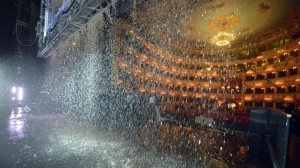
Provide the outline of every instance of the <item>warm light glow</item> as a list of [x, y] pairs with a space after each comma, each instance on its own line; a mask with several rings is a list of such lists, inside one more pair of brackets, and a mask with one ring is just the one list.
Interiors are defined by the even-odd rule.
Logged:
[[157, 62], [156, 61], [152, 61], [151, 64], [151, 65], [155, 65], [153, 66], [157, 65]]
[[264, 100], [267, 101], [271, 101], [272, 99], [273, 98], [265, 97]]
[[145, 89], [140, 89], [140, 92], [145, 92]]
[[231, 108], [236, 108], [236, 104], [234, 103], [232, 103], [230, 104]]
[[236, 38], [235, 37], [233, 34], [225, 32], [219, 32], [219, 34], [215, 36], [211, 39], [211, 43], [215, 44], [219, 46], [223, 46], [227, 45]]
[[251, 70], [247, 70], [246, 74], [249, 74], [250, 75], [255, 73]]
[[201, 76], [203, 74], [201, 72], [197, 72], [197, 76]]
[[245, 100], [252, 100], [252, 97], [245, 97]]
[[276, 52], [280, 53], [284, 51], [283, 48], [282, 50], [279, 50]]
[[144, 54], [143, 53], [140, 57], [142, 61], [143, 61], [147, 60], [147, 56]]
[[133, 71], [137, 74], [141, 73], [142, 72], [138, 69], [136, 69]]
[[123, 68], [127, 67], [127, 64], [123, 63], [120, 63], [120, 67]]
[[275, 84], [278, 85], [282, 85], [283, 83], [283, 81], [276, 81]]
[[285, 97], [284, 100], [285, 101], [293, 101], [293, 99], [289, 97]]
[[257, 87], [259, 87], [263, 86], [263, 83], [262, 82], [258, 82], [260, 83], [255, 83], [256, 88]]
[[123, 83], [123, 80], [117, 80], [117, 83]]
[[173, 92], [169, 92], [169, 95], [174, 96], [176, 94]]

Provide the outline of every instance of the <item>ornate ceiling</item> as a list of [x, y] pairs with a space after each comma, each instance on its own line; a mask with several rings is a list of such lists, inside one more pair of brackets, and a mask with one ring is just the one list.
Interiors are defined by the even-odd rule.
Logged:
[[[191, 49], [195, 51], [202, 51], [214, 49], [219, 50], [230, 49], [256, 43], [261, 43], [270, 38], [274, 38], [275, 34], [282, 36], [282, 34], [291, 35], [290, 31], [297, 29], [299, 32], [299, 22], [294, 20], [300, 19], [299, 9], [300, 4], [300, 0], [163, 0], [159, 1], [155, 0], [150, 0], [142, 7], [135, 11], [131, 15], [137, 26], [137, 29], [143, 31], [143, 35], [154, 39], [162, 47], [174, 49], [178, 49], [182, 48], [187, 49]], [[212, 39], [221, 33], [225, 33], [233, 36], [228, 45], [221, 47], [212, 42]], [[225, 39], [228, 37], [219, 37], [219, 39]]]

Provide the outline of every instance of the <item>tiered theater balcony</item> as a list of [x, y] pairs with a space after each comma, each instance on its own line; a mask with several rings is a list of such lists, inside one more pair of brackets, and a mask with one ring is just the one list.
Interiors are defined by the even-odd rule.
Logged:
[[[175, 98], [177, 97], [197, 99], [196, 98], [214, 99], [218, 100], [222, 99], [229, 100], [235, 99], [242, 106], [249, 106], [249, 103], [256, 107], [277, 107], [279, 102], [288, 103], [294, 103], [299, 96], [298, 86], [300, 81], [299, 76], [299, 43], [296, 41], [278, 47], [278, 51], [267, 51], [263, 52], [258, 56], [245, 59], [240, 59], [229, 61], [213, 61], [190, 55], [175, 54], [163, 49], [142, 37], [129, 25], [124, 24], [126, 40], [120, 43], [123, 49], [120, 55], [119, 62], [128, 64], [124, 70], [134, 75], [140, 92], [153, 93], [160, 94], [165, 97]], [[285, 87], [282, 93], [278, 87]], [[250, 89], [251, 92], [246, 92]]]

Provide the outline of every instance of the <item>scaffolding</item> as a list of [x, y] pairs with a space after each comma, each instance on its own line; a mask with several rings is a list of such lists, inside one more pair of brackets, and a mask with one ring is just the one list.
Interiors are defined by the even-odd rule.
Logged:
[[90, 20], [91, 20], [97, 15], [102, 14], [105, 12], [115, 13], [115, 7], [118, 0], [73, 0], [69, 7], [66, 9], [57, 17], [54, 25], [50, 26], [51, 18], [49, 17], [50, 13], [52, 7], [50, 3], [51, 0], [42, 0], [40, 12], [41, 14], [40, 21], [38, 25], [38, 30], [39, 40], [38, 47], [39, 45], [38, 57], [46, 57], [50, 56], [55, 49], [59, 47], [59, 42], [63, 41], [71, 37], [82, 28], [86, 26]]

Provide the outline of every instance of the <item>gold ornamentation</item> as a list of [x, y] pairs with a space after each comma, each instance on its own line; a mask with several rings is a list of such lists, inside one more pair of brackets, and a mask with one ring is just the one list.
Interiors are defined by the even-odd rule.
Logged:
[[214, 19], [210, 19], [209, 22], [209, 30], [220, 32], [223, 32], [228, 31], [228, 30], [236, 25], [241, 22], [240, 17], [236, 15], [232, 12], [232, 13], [226, 15], [220, 16]]
[[263, 13], [267, 11], [271, 8], [271, 6], [267, 4], [262, 3], [258, 5], [259, 10], [262, 14]]

